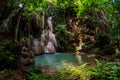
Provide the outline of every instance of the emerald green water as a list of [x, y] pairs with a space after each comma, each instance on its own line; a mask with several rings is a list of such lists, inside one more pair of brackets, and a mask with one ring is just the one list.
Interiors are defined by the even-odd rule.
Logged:
[[63, 65], [70, 66], [80, 65], [83, 61], [86, 61], [81, 59], [84, 58], [85, 60], [85, 57], [81, 57], [81, 55], [76, 55], [64, 53], [56, 53], [54, 54], [44, 54], [36, 56], [35, 55], [35, 60], [34, 65], [35, 69], [39, 69], [38, 70], [41, 68], [45, 68], [46, 67], [48, 69], [57, 69], [63, 67]]

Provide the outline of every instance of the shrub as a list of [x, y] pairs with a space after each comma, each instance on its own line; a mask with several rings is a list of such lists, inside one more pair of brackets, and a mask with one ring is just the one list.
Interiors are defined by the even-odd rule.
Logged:
[[32, 79], [37, 80], [119, 80], [120, 76], [120, 64], [113, 62], [99, 62], [97, 59], [96, 61], [97, 65], [95, 66], [90, 66], [92, 67], [87, 66], [87, 63], [85, 63], [80, 66], [68, 66], [66, 65], [61, 68], [62, 69], [57, 70], [53, 73], [52, 73], [48, 71], [46, 72], [50, 74], [48, 74], [41, 72], [38, 73], [38, 71], [36, 74], [35, 70], [31, 69], [26, 70], [24, 74], [24, 80], [34, 80]]
[[13, 62], [14, 58], [14, 55], [12, 53], [12, 47], [13, 45], [11, 41], [9, 40], [4, 40], [6, 41], [2, 41], [0, 44], [0, 63], [1, 67], [3, 67], [9, 65]]
[[120, 72], [119, 74], [120, 68], [120, 64], [113, 62], [99, 62], [97, 59], [96, 61], [97, 65], [95, 66], [89, 67], [89, 65], [88, 67], [86, 63], [81, 65], [82, 66], [74, 66], [68, 67], [64, 69], [64, 68], [57, 73], [58, 77], [57, 75], [58, 80], [64, 80], [62, 79], [69, 80], [119, 80], [120, 76]]
[[47, 80], [46, 75], [40, 72], [39, 74], [35, 72], [35, 70], [31, 68], [28, 69], [24, 71], [23, 80]]
[[89, 80], [90, 78], [90, 74], [89, 76], [90, 72], [91, 71], [88, 71], [86, 62], [85, 64], [83, 64], [80, 66], [73, 66], [65, 67], [59, 70], [56, 74], [58, 76], [56, 76], [58, 80], [87, 80], [88, 79]]
[[[67, 29], [67, 25], [64, 23], [60, 23], [62, 24], [58, 24], [56, 27], [56, 34], [59, 46], [58, 44], [58, 47], [59, 51], [72, 51], [70, 52], [74, 51], [74, 47], [72, 46], [70, 46], [72, 45], [68, 43], [70, 43], [69, 36], [70, 38], [73, 34], [69, 31]], [[67, 46], [67, 47], [66, 48], [66, 46]]]
[[[3, 40], [5, 41], [1, 41], [0, 44], [0, 67], [1, 69], [6, 68], [13, 68], [17, 66], [16, 64], [18, 63], [16, 62], [18, 58], [18, 53], [17, 55], [14, 51], [15, 46], [16, 47], [12, 41], [10, 40]], [[21, 51], [16, 50], [19, 52]]]
[[97, 60], [96, 59], [97, 65], [93, 67], [90, 67], [89, 69], [91, 72], [90, 76], [91, 74], [91, 80], [119, 80], [120, 76], [119, 72], [120, 70], [120, 64], [118, 64], [114, 62], [100, 62]]

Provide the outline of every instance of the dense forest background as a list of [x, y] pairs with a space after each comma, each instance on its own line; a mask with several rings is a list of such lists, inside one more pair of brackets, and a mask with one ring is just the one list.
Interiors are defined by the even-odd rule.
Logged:
[[[35, 38], [39, 38], [42, 32], [42, 26], [45, 26], [45, 29], [48, 29], [47, 21], [47, 17], [52, 16], [53, 18], [53, 28], [54, 32], [53, 32], [56, 36], [57, 41], [58, 43], [57, 52], [68, 52], [78, 54], [84, 53], [87, 54], [95, 54], [98, 56], [95, 58], [101, 58], [101, 60], [103, 60], [103, 56], [108, 56], [107, 60], [106, 58], [104, 59], [108, 61], [119, 62], [120, 60], [120, 29], [120, 0], [0, 0], [0, 69], [2, 70], [8, 68], [17, 68], [21, 67], [19, 58], [21, 55], [21, 50], [23, 46], [28, 46], [27, 41], [27, 37], [28, 39], [30, 34], [31, 35]], [[44, 12], [45, 19], [44, 20], [44, 25], [43, 22], [42, 16]], [[113, 80], [117, 80], [119, 79], [115, 79]], [[111, 66], [114, 64], [110, 65]]]
[[[6, 38], [7, 37], [7, 33], [10, 35], [8, 36], [15, 39], [13, 40], [18, 40], [21, 38], [30, 34], [34, 35], [35, 37], [40, 35], [40, 30], [42, 25], [41, 21], [42, 21], [41, 17], [43, 10], [45, 13], [46, 20], [47, 16], [53, 15], [54, 19], [53, 21], [54, 25], [54, 31], [57, 37], [58, 43], [62, 43], [63, 44], [59, 44], [58, 50], [61, 51], [74, 51], [76, 47], [90, 48], [90, 46], [91, 46], [98, 49], [99, 48], [100, 48], [99, 44], [101, 40], [102, 41], [106, 43], [100, 46], [103, 46], [108, 43], [110, 43], [115, 48], [119, 48], [119, 22], [119, 1], [117, 0], [104, 0], [100, 1], [84, 0], [79, 0], [75, 1], [73, 0], [69, 1], [65, 0], [49, 0], [51, 1], [43, 0], [34, 1], [30, 0], [26, 1], [24, 0], [17, 1], [8, 0], [4, 0], [6, 1], [1, 1], [0, 19], [1, 25], [1, 34], [3, 33], [6, 34]], [[102, 39], [99, 39], [99, 38], [103, 38], [107, 40], [109, 41], [107, 42]], [[85, 44], [81, 46], [81, 43]], [[45, 25], [46, 26], [47, 26], [46, 22]], [[37, 28], [39, 29], [37, 32]], [[91, 39], [93, 40], [95, 41], [91, 41]], [[3, 31], [5, 30], [7, 30], [8, 31]], [[68, 44], [71, 43], [72, 41], [72, 44]], [[3, 29], [4, 27], [4, 30], [2, 30]]]

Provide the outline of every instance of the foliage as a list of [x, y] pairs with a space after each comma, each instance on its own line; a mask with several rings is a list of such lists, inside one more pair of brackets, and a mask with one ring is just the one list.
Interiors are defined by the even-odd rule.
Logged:
[[22, 4], [26, 3], [26, 8], [24, 9], [28, 9], [29, 7], [29, 10], [35, 10], [33, 9], [38, 10], [36, 9], [42, 5], [38, 3], [41, 3], [45, 0], [35, 0], [37, 1], [29, 0], [9, 0], [8, 3], [9, 6], [13, 6], [16, 7], [20, 4], [24, 5]]
[[45, 74], [41, 73], [37, 74], [36, 72], [35, 74], [35, 70], [31, 68], [30, 68], [25, 71], [24, 72], [23, 80], [41, 80], [39, 79], [43, 80], [47, 80]]
[[[120, 52], [119, 52], [115, 54], [111, 57], [112, 62], [113, 61], [114, 61], [118, 59], [119, 61], [120, 57]], [[117, 62], [119, 62], [118, 60]]]
[[119, 12], [120, 14], [119, 6], [117, 5], [120, 5], [120, 1], [118, 0], [114, 0], [114, 2], [111, 1], [112, 9], [110, 10], [111, 9], [107, 9], [111, 11], [109, 11], [109, 16], [108, 17], [110, 22], [111, 28], [110, 27], [111, 35], [110, 33], [113, 43], [114, 44], [118, 44], [118, 43], [120, 39], [120, 35], [119, 37], [120, 33], [120, 28], [119, 27], [120, 23], [119, 25], [120, 21], [120, 17]]
[[73, 67], [73, 66], [65, 68], [66, 67], [59, 69], [61, 70], [57, 70], [56, 73], [55, 71], [53, 75], [50, 71], [48, 75], [42, 72], [35, 72], [35, 70], [31, 68], [25, 71], [24, 75], [24, 79], [22, 80], [34, 80], [32, 79], [37, 80], [41, 80], [39, 79], [44, 80], [48, 80], [46, 79], [53, 80], [64, 80], [62, 79], [66, 80], [70, 80], [81, 79], [79, 80], [87, 79], [91, 76], [89, 76], [89, 71], [87, 71], [86, 64], [84, 64], [78, 67]]
[[[66, 18], [67, 14], [66, 16], [65, 13], [69, 13], [70, 15], [70, 11], [72, 9], [73, 10], [75, 11], [73, 12], [77, 12], [73, 14], [76, 14], [77, 17], [82, 19], [84, 22], [84, 23], [87, 27], [88, 28], [92, 27], [91, 30], [94, 30], [95, 33], [95, 29], [97, 31], [95, 35], [100, 34], [98, 33], [103, 34], [107, 34], [108, 36], [110, 35], [108, 31], [112, 29], [111, 26], [109, 27], [107, 26], [109, 25], [106, 20], [106, 24], [105, 21], [98, 16], [101, 16], [101, 10], [102, 11], [103, 9], [104, 15], [102, 15], [102, 16], [106, 17], [106, 18], [109, 22], [109, 18], [112, 13], [111, 10], [114, 11], [114, 9], [112, 5], [109, 0], [96, 0], [98, 1], [94, 0], [70, 0], [72, 1], [66, 0], [57, 0], [56, 5], [56, 7], [60, 10], [58, 11], [63, 11], [62, 15], [64, 15], [63, 18], [67, 19]], [[112, 36], [117, 35], [117, 36], [119, 35], [115, 33], [115, 34], [110, 37], [110, 38], [114, 39], [116, 38], [112, 38]], [[65, 42], [67, 45], [69, 41], [65, 41]], [[61, 39], [65, 40], [64, 39], [65, 35], [62, 36], [64, 36], [63, 39], [61, 36]], [[115, 31], [113, 32], [118, 32], [116, 31], [112, 30], [112, 32]], [[59, 36], [63, 34], [61, 33], [58, 34], [60, 35]], [[58, 30], [56, 32], [59, 33], [57, 32], [59, 30], [60, 30], [58, 27]], [[69, 28], [69, 27], [67, 24], [66, 26]], [[66, 37], [71, 37], [72, 36], [68, 36]], [[58, 13], [59, 14], [61, 15], [62, 14]], [[103, 41], [105, 42], [104, 39]], [[70, 9], [69, 11], [69, 7]], [[97, 30], [98, 28], [98, 32]], [[73, 33], [75, 33], [74, 31]], [[64, 50], [64, 47], [63, 48]]]
[[120, 76], [119, 72], [120, 70], [120, 65], [119, 63], [111, 62], [99, 62], [97, 59], [96, 61], [97, 65], [95, 66], [90, 67], [85, 64], [83, 64], [80, 66], [76, 67], [74, 66], [68, 67], [59, 71], [57, 74], [58, 74], [58, 78], [60, 78], [60, 80], [64, 79], [68, 80], [66, 79], [73, 80], [77, 80], [75, 79], [80, 80], [105, 80], [103, 79], [108, 80], [119, 80]]
[[83, 64], [80, 66], [74, 66], [66, 67], [62, 69], [57, 73], [59, 73], [58, 77], [59, 75], [60, 80], [64, 79], [67, 80], [85, 80], [90, 79], [90, 74], [89, 76], [90, 72], [89, 70], [88, 72], [87, 65], [85, 62], [84, 64]]
[[24, 80], [34, 80], [32, 79], [37, 80], [41, 79], [44, 80], [48, 79], [51, 80], [119, 80], [120, 76], [120, 72], [119, 74], [120, 69], [120, 65], [119, 63], [111, 62], [99, 62], [97, 59], [96, 61], [97, 65], [95, 66], [87, 66], [87, 64], [85, 63], [80, 66], [71, 66], [67, 67], [69, 66], [65, 67], [64, 66], [59, 70], [58, 70], [55, 72], [53, 73], [55, 74], [49, 73], [49, 75], [46, 74], [42, 72], [39, 72], [37, 73], [32, 69], [27, 70], [24, 76]]
[[96, 59], [97, 63], [97, 66], [93, 67], [90, 67], [89, 70], [92, 71], [91, 78], [94, 79], [99, 80], [97, 79], [102, 80], [102, 79], [109, 80], [119, 80], [120, 76], [119, 72], [120, 70], [120, 64], [118, 64], [114, 62], [100, 62], [97, 60]]
[[58, 38], [59, 42], [58, 41], [59, 45], [58, 46], [61, 51], [67, 51], [70, 50], [68, 51], [72, 50], [72, 47], [69, 47], [68, 42], [69, 44], [69, 39], [67, 38], [73, 35], [73, 34], [67, 30], [67, 25], [65, 24], [59, 24], [55, 27], [56, 31], [57, 40]]
[[111, 62], [101, 62], [97, 60], [96, 61], [97, 64], [94, 66], [88, 66], [87, 63], [85, 63], [79, 66], [68, 66], [70, 67], [63, 66], [61, 69], [57, 70], [53, 73], [52, 70], [50, 73], [49, 69], [46, 73], [43, 73], [42, 71], [38, 71], [40, 72], [34, 70], [33, 68], [29, 68], [24, 71], [23, 80], [49, 80], [47, 79], [52, 80], [119, 80], [120, 76], [120, 72], [119, 74], [120, 69], [120, 65], [119, 63]]
[[56, 0], [56, 5], [55, 3], [56, 7], [60, 8], [65, 9], [69, 7], [74, 7], [74, 2], [77, 0]]
[[13, 64], [14, 59], [15, 59], [13, 54], [12, 51], [13, 45], [12, 41], [8, 40], [4, 40], [4, 41], [0, 43], [0, 63], [1, 67], [7, 66], [6, 67], [9, 65], [11, 65], [12, 62]]
[[105, 14], [109, 14], [107, 16], [110, 14], [111, 8], [114, 12], [113, 7], [112, 5], [111, 5], [109, 0], [96, 0], [98, 1], [94, 0], [81, 0], [81, 2], [79, 2], [77, 9], [76, 9], [78, 17], [80, 17], [85, 18], [81, 16], [88, 16], [85, 14], [89, 12], [87, 11], [93, 12], [91, 11], [96, 12], [101, 12], [99, 11], [103, 10], [107, 13]]
[[7, 80], [11, 78], [12, 77], [14, 77], [15, 80], [16, 79], [18, 78], [15, 78], [15, 76], [13, 76], [12, 71], [13, 70], [8, 69], [4, 69], [3, 72], [2, 76], [0, 73], [0, 80]]
[[[17, 49], [17, 45], [16, 47], [15, 44], [10, 40], [3, 40], [5, 41], [1, 41], [0, 44], [0, 68], [4, 69], [5, 68], [17, 68], [18, 66], [17, 64], [21, 65], [19, 63], [21, 62], [17, 62], [20, 56], [19, 57], [20, 53], [19, 55], [20, 51]], [[21, 66], [19, 66], [19, 67], [20, 67]]]

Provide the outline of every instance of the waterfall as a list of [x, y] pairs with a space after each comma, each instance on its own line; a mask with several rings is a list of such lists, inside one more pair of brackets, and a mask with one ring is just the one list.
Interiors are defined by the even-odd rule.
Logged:
[[47, 19], [48, 29], [45, 29], [44, 26], [44, 13], [43, 11], [42, 18], [42, 32], [40, 36], [40, 40], [37, 39], [36, 41], [36, 39], [32, 40], [32, 46], [33, 44], [32, 49], [33, 50], [35, 54], [48, 53], [55, 53], [56, 51], [56, 49], [55, 49], [57, 46], [57, 42], [55, 36], [55, 34], [53, 32], [52, 16], [49, 16]]
[[[55, 37], [55, 33], [54, 35], [53, 31], [52, 16], [48, 17], [47, 21], [48, 25], [48, 29], [45, 29], [44, 26], [44, 13], [43, 11], [42, 18], [42, 25], [41, 29], [42, 27], [42, 32], [39, 38], [33, 38], [32, 34], [31, 36], [30, 34], [26, 39], [26, 47], [23, 47], [21, 52], [22, 54], [20, 58], [22, 64], [26, 65], [30, 64], [34, 62], [34, 54], [38, 55], [36, 54], [47, 53], [54, 53], [56, 52], [57, 42]], [[52, 66], [52, 62], [55, 60], [53, 59], [55, 58], [51, 57], [45, 55], [45, 57], [47, 64]], [[35, 62], [36, 66], [37, 65], [39, 64]], [[6, 28], [6, 23], [5, 26]]]
[[[44, 48], [43, 53], [55, 53], [56, 49], [55, 51], [55, 47], [57, 47], [57, 42], [55, 36], [55, 34], [53, 32], [53, 27], [52, 20], [52, 16], [49, 16], [47, 20], [48, 25], [48, 29], [47, 31], [44, 27], [41, 35], [41, 42], [44, 43], [44, 47], [43, 45]], [[44, 15], [43, 14], [43, 16], [44, 16]]]

